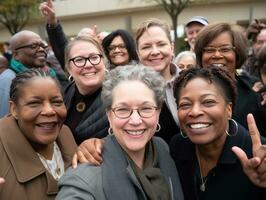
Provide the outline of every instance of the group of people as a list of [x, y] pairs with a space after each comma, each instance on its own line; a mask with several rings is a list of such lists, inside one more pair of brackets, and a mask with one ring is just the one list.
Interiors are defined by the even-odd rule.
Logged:
[[[157, 19], [150, 19], [141, 23], [137, 29], [135, 39], [127, 31], [119, 29], [102, 38], [94, 28], [81, 32], [72, 40], [67, 40], [62, 26], [56, 16], [52, 1], [49, 0], [40, 4], [40, 10], [47, 23], [46, 27], [51, 47], [37, 34], [26, 30], [15, 34], [10, 41], [12, 56], [9, 67], [10, 75], [5, 76], [7, 86], [5, 107], [9, 107], [9, 114], [0, 119], [0, 152], [2, 163], [0, 167], [0, 199], [123, 199], [128, 196], [132, 199], [194, 200], [199, 199], [264, 199], [266, 195], [266, 140], [261, 136], [266, 136], [266, 110], [261, 93], [254, 91], [254, 85], [260, 81], [245, 73], [237, 73], [246, 61], [247, 38], [232, 25], [225, 23], [210, 24], [206, 18], [197, 16], [190, 19], [186, 25], [187, 38], [190, 45], [190, 51], [181, 54], [175, 58], [169, 25]], [[52, 48], [58, 64], [50, 65], [47, 59], [48, 53]], [[258, 60], [261, 65], [265, 66], [265, 57]], [[0, 64], [5, 63], [0, 56]], [[258, 54], [260, 59], [262, 49]]]

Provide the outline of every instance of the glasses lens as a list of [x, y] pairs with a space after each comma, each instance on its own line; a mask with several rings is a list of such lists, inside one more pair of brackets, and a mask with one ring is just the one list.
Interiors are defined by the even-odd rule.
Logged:
[[88, 58], [90, 62], [92, 65], [96, 65], [100, 63], [101, 59], [101, 56], [99, 55], [93, 55]]
[[84, 66], [86, 62], [86, 58], [82, 57], [77, 57], [73, 59], [74, 64], [78, 67], [83, 67]]
[[113, 110], [116, 116], [120, 118], [128, 118], [129, 117], [131, 113], [131, 109], [127, 108], [116, 108]]
[[143, 107], [138, 110], [141, 117], [148, 118], [153, 116], [155, 109], [154, 107]]

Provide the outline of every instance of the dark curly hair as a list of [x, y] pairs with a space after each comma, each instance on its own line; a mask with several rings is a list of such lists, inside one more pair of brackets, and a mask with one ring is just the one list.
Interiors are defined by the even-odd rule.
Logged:
[[178, 105], [180, 94], [181, 89], [187, 85], [189, 81], [190, 81], [196, 78], [202, 78], [209, 81], [211, 83], [213, 83], [219, 87], [222, 91], [225, 98], [226, 102], [231, 102], [232, 104], [232, 108], [234, 107], [236, 100], [236, 94], [237, 96], [235, 80], [231, 77], [229, 72], [226, 69], [214, 66], [210, 66], [212, 67], [203, 68], [199, 68], [201, 67], [187, 69], [180, 72], [180, 76], [175, 80], [173, 90], [174, 96], [176, 100], [177, 105]]

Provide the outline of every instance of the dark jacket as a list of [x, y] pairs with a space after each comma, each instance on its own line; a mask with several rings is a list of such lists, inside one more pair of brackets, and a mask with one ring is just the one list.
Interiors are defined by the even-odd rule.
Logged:
[[255, 119], [258, 128], [262, 136], [266, 136], [266, 106], [262, 106], [261, 103], [262, 100], [260, 94], [257, 93], [252, 90], [252, 86], [254, 82], [254, 80], [249, 76], [245, 74], [241, 74], [236, 76], [237, 84], [237, 96], [236, 105], [235, 105], [232, 118], [234, 119], [248, 129], [247, 120], [247, 115], [248, 113], [252, 113]]
[[[114, 137], [108, 136], [105, 142], [105, 147], [103, 153], [103, 163], [99, 166], [94, 166], [87, 164], [79, 165], [77, 169], [69, 169], [62, 177], [59, 182], [60, 191], [56, 199], [69, 200], [77, 199], [96, 200], [147, 200], [145, 193], [141, 186], [141, 185], [133, 171], [132, 167], [128, 163], [125, 153]], [[158, 167], [167, 181], [171, 196], [171, 200], [183, 200], [183, 194], [180, 183], [178, 174], [173, 161], [169, 154], [168, 147], [162, 139], [154, 137], [153, 141], [155, 145], [158, 156]]]
[[[41, 161], [29, 142], [20, 130], [15, 120], [12, 116], [1, 118], [0, 123], [0, 156], [1, 160], [0, 169], [0, 177], [4, 177], [6, 181], [5, 184], [0, 187], [0, 200], [6, 200], [53, 200], [58, 192], [57, 182], [50, 174], [43, 165]], [[72, 157], [76, 149], [77, 148], [73, 137], [68, 127], [63, 126], [56, 141], [61, 152], [64, 163], [66, 168], [71, 165]]]
[[[85, 111], [84, 115], [74, 131], [72, 131], [77, 144], [79, 144], [83, 141], [90, 138], [101, 138], [105, 137], [108, 133], [109, 123], [107, 117], [106, 112], [101, 100], [101, 94], [99, 91], [99, 93], [92, 102], [91, 106]], [[76, 87], [74, 83], [72, 83], [65, 89], [64, 101], [68, 111], [72, 104], [71, 104], [73, 96], [74, 96]], [[70, 114], [72, 113], [68, 113], [68, 115]]]
[[[207, 175], [206, 188], [206, 192], [202, 192], [198, 189], [201, 182], [199, 169], [195, 151], [195, 146], [188, 138], [184, 138], [180, 135], [174, 136], [171, 142], [170, 149], [171, 154], [176, 164], [179, 174], [184, 194], [185, 200], [241, 200], [264, 200], [266, 196], [266, 189], [255, 186], [244, 173], [240, 162], [231, 149], [234, 146], [239, 146], [247, 154], [248, 158], [252, 157], [252, 141], [246, 129], [239, 124], [238, 132], [236, 136], [227, 136], [222, 153], [217, 164]], [[266, 143], [265, 138], [261, 141], [264, 145]], [[228, 133], [232, 133], [232, 128], [231, 126]]]
[[171, 140], [172, 137], [178, 133], [179, 133], [180, 130], [175, 121], [165, 102], [164, 101], [162, 108], [161, 107], [161, 112], [159, 118], [159, 124], [161, 125], [161, 129], [160, 131], [155, 133], [155, 136], [161, 137], [163, 139], [169, 144]]

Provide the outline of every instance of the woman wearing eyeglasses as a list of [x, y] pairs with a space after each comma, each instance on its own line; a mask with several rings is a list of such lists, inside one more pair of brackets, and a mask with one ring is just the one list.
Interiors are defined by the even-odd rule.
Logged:
[[105, 75], [106, 67], [105, 68], [106, 60], [102, 48], [98, 41], [90, 37], [80, 36], [69, 42], [65, 50], [65, 58], [66, 68], [73, 79], [73, 82], [66, 88], [64, 100], [68, 111], [68, 113], [65, 124], [69, 126], [78, 145], [84, 140], [92, 137], [101, 138], [107, 135], [107, 132], [109, 125], [106, 114], [101, 101], [100, 96], [102, 84]]
[[120, 66], [125, 65], [133, 61], [138, 62], [138, 55], [137, 55], [135, 42], [133, 38], [130, 34], [130, 33], [125, 30], [121, 29], [119, 29], [112, 32], [103, 39], [102, 44], [103, 48], [108, 59], [111, 65], [111, 68], [115, 68], [117, 66], [122, 65]]
[[248, 113], [252, 113], [254, 117], [261, 135], [266, 136], [266, 107], [261, 105], [262, 99], [260, 95], [252, 90], [254, 82], [251, 77], [245, 74], [241, 74], [237, 73], [237, 69], [238, 69], [242, 66], [246, 59], [246, 39], [244, 35], [235, 29], [235, 27], [229, 24], [225, 23], [219, 23], [215, 24], [209, 25], [200, 32], [197, 38], [195, 45], [195, 50], [197, 62], [200, 66], [207, 67], [211, 65], [215, 65], [221, 67], [225, 67], [230, 73], [232, 77], [236, 79], [237, 85], [237, 97], [236, 104], [233, 111], [233, 118], [238, 122], [248, 128], [247, 124], [246, 117]]
[[160, 125], [158, 123], [160, 110], [164, 100], [165, 84], [161, 76], [156, 72], [149, 68], [139, 65], [128, 65], [111, 70], [103, 84], [102, 95], [102, 99], [110, 125], [109, 134], [105, 139], [105, 148], [103, 154], [103, 162], [101, 166], [94, 166], [86, 164], [79, 165], [76, 169], [69, 169], [59, 182], [60, 191], [56, 199], [102, 199], [100, 200], [111, 199], [122, 200], [128, 197], [133, 200], [142, 199], [148, 199], [179, 200], [183, 199], [183, 195], [178, 175], [173, 162], [169, 155], [167, 144], [161, 139], [153, 137], [154, 133], [160, 129]]

